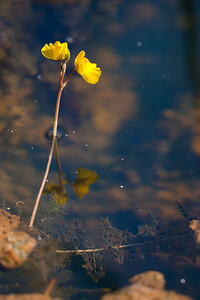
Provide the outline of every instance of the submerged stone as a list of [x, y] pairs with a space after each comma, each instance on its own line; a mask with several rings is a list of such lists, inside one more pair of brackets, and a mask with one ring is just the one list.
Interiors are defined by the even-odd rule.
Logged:
[[36, 241], [34, 238], [30, 237], [30, 235], [24, 232], [16, 231], [8, 231], [6, 235], [7, 236], [2, 239], [0, 239], [1, 242], [0, 247], [0, 264], [5, 268], [10, 269], [18, 267], [22, 265], [27, 259], [29, 255], [35, 247], [36, 245]]
[[31, 237], [28, 233], [19, 231], [15, 231], [20, 222], [19, 217], [11, 214], [1, 209], [0, 210], [0, 265], [8, 269], [16, 268], [22, 265], [26, 261], [28, 257], [35, 247], [37, 243], [35, 239]]
[[118, 291], [106, 294], [100, 300], [158, 300], [156, 299], [163, 300], [193, 300], [191, 297], [180, 294], [174, 291], [164, 290], [165, 283], [165, 279], [163, 274], [159, 272], [155, 271], [147, 271], [149, 272], [142, 273], [134, 276], [129, 280], [131, 285], [125, 287]]

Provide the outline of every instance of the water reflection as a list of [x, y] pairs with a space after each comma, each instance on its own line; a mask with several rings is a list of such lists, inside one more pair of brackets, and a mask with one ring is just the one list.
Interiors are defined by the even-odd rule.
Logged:
[[[68, 191], [70, 199], [62, 209], [56, 207], [51, 198], [44, 195], [37, 221], [38, 226], [52, 235], [59, 244], [58, 231], [62, 237], [62, 248], [67, 249], [75, 247], [94, 247], [94, 241], [86, 242], [88, 237], [95, 236], [95, 246], [102, 247], [103, 243], [99, 224], [101, 217], [108, 218], [112, 227], [122, 231], [129, 228], [129, 232], [135, 235], [139, 225], [148, 224], [148, 213], [159, 219], [160, 231], [172, 236], [187, 232], [183, 239], [164, 243], [155, 241], [150, 248], [146, 245], [135, 250], [137, 259], [119, 265], [104, 257], [102, 265], [108, 270], [98, 285], [93, 285], [81, 267], [83, 261], [73, 257], [72, 272], [75, 287], [83, 288], [80, 283], [84, 279], [85, 286], [95, 288], [123, 285], [130, 276], [148, 269], [159, 269], [166, 273], [169, 287], [198, 298], [199, 256], [188, 230], [188, 222], [177, 208], [176, 201], [180, 203], [192, 217], [198, 217], [199, 213], [200, 182], [199, 177], [199, 124], [198, 69], [199, 3], [192, 1], [125, 1], [84, 1], [82, 5], [77, 1], [58, 2], [68, 6], [61, 9], [54, 9], [52, 1], [33, 1], [24, 1], [14, 6], [7, 2], [0, 2], [0, 13], [1, 47], [0, 51], [1, 71], [1, 120], [0, 125], [1, 137], [1, 189], [0, 194], [1, 206], [16, 211], [15, 203], [20, 200], [24, 202], [22, 217], [28, 222], [37, 190], [41, 180], [49, 148], [49, 142], [44, 139], [44, 131], [51, 126], [57, 89], [57, 65], [43, 60], [39, 53], [42, 45], [49, 41], [71, 39], [70, 47], [74, 54], [68, 68], [73, 68], [73, 59], [80, 50], [85, 49], [103, 70], [103, 75], [98, 86], [89, 87], [77, 76], [73, 77], [62, 99], [60, 121], [60, 125], [68, 129], [68, 138], [59, 142], [59, 153], [63, 172], [70, 178], [76, 178], [76, 171], [80, 166], [96, 171], [101, 178], [92, 188], [83, 201], [78, 201], [73, 189]], [[55, 273], [63, 295], [68, 284], [69, 274], [64, 281], [63, 273]], [[49, 181], [56, 183], [60, 181], [55, 161], [51, 170]], [[186, 285], [180, 284], [180, 278], [186, 278]], [[193, 258], [196, 254], [197, 262], [192, 262], [187, 256]], [[48, 218], [43, 218], [45, 211], [49, 212]], [[116, 280], [111, 283], [109, 277]], [[84, 236], [83, 228], [87, 228]], [[184, 19], [186, 26], [181, 23]], [[191, 249], [185, 249], [191, 245]]]
[[43, 192], [43, 195], [48, 195], [48, 194], [52, 195], [53, 199], [61, 205], [64, 205], [68, 199], [68, 194], [64, 184], [68, 184], [72, 186], [75, 192], [79, 199], [83, 199], [84, 195], [88, 193], [90, 185], [96, 182], [99, 178], [95, 171], [92, 171], [88, 169], [82, 167], [77, 169], [76, 174], [76, 178], [73, 183], [61, 169], [61, 164], [60, 162], [58, 148], [57, 140], [56, 138], [55, 147], [55, 151], [57, 167], [58, 169], [59, 183], [57, 184], [53, 182], [47, 183], [45, 188]]
[[45, 188], [43, 191], [43, 195], [48, 195], [48, 194], [52, 195], [53, 199], [61, 205], [64, 205], [66, 202], [68, 198], [68, 194], [64, 186], [64, 184], [68, 182], [68, 180], [65, 175], [62, 171], [60, 162], [59, 157], [57, 141], [56, 139], [55, 145], [55, 149], [56, 159], [58, 170], [59, 179], [59, 183], [57, 184], [53, 182], [49, 183], [47, 183]]

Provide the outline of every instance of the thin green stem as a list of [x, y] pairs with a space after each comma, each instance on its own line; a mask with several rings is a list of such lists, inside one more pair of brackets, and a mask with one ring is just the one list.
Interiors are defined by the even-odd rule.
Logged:
[[60, 72], [60, 77], [59, 88], [57, 98], [55, 112], [54, 122], [53, 129], [53, 137], [56, 137], [57, 135], [58, 116], [60, 104], [60, 102], [62, 91], [64, 87], [63, 86], [63, 81], [66, 69], [66, 64], [63, 64]]
[[66, 67], [66, 63], [62, 64], [62, 60], [60, 63], [60, 65], [61, 67], [59, 79], [59, 87], [56, 104], [54, 121], [53, 128], [53, 134], [52, 143], [46, 168], [44, 176], [38, 193], [35, 204], [30, 221], [29, 226], [29, 227], [33, 227], [33, 225], [37, 211], [39, 204], [40, 199], [42, 195], [43, 190], [48, 176], [51, 163], [53, 155], [54, 148], [56, 141], [57, 132], [58, 118], [60, 103], [61, 96], [62, 94], [62, 90], [63, 90], [72, 74], [74, 73], [75, 69], [71, 72], [64, 83], [63, 82], [64, 77], [65, 75]]
[[55, 148], [54, 146], [55, 150], [56, 160], [58, 169], [59, 179], [59, 184], [62, 190], [64, 190], [64, 186], [62, 178], [62, 171], [60, 162], [58, 149], [57, 140], [55, 142]]
[[29, 227], [32, 227], [34, 222], [38, 207], [39, 203], [44, 187], [45, 186], [49, 171], [52, 159], [53, 153], [56, 137], [53, 136], [52, 144], [51, 147], [47, 164], [44, 176], [38, 193], [35, 204], [32, 214], [31, 219], [29, 225]]
[[76, 70], [75, 67], [68, 76], [64, 83], [63, 84], [63, 89], [65, 87], [69, 79]]
[[49, 286], [48, 284], [47, 288], [44, 293], [44, 294], [47, 298], [50, 294], [56, 281], [55, 278], [52, 278], [50, 281]]
[[57, 141], [56, 139], [55, 147], [55, 151], [56, 159], [58, 170], [59, 173], [63, 173], [62, 172], [59, 156], [58, 147]]

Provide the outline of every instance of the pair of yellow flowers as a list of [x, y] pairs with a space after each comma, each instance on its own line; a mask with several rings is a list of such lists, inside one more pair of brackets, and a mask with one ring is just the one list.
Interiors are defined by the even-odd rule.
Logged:
[[[101, 70], [100, 70], [95, 63], [91, 63], [85, 56], [85, 52], [82, 50], [77, 56], [74, 63], [75, 63], [75, 69], [84, 79], [86, 81], [91, 84], [93, 84], [97, 83], [101, 74]], [[47, 43], [41, 50], [41, 52], [46, 58], [54, 60], [59, 61], [65, 60], [66, 63], [70, 58], [70, 52], [68, 48], [68, 44], [66, 42], [62, 43], [58, 42], [57, 40], [54, 44], [50, 43], [49, 46]]]

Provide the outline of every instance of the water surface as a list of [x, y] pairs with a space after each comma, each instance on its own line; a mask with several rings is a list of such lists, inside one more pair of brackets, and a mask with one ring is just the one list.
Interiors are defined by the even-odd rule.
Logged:
[[[12, 271], [1, 271], [0, 293], [42, 292], [50, 278], [56, 278], [56, 284], [52, 295], [67, 299], [97, 299], [108, 289], [115, 289], [126, 285], [131, 276], [149, 270], [159, 270], [165, 275], [168, 288], [199, 299], [199, 252], [189, 228], [189, 221], [200, 214], [199, 200], [200, 194], [199, 165], [200, 145], [199, 50], [200, 6], [198, 1], [119, 1], [88, 0], [82, 1], [13, 0], [8, 2], [0, 1], [0, 70], [1, 116], [0, 124], [1, 136], [0, 159], [1, 163], [0, 174], [1, 179], [0, 200], [1, 207], [21, 216], [22, 220], [28, 224], [46, 165], [51, 142], [45, 138], [45, 132], [52, 126], [58, 86], [59, 63], [43, 58], [40, 51], [44, 44], [57, 41], [68, 42], [72, 57], [68, 64], [67, 74], [74, 68], [74, 58], [83, 49], [88, 58], [102, 68], [102, 75], [98, 84], [89, 86], [78, 74], [74, 74], [62, 95], [59, 124], [66, 131], [66, 135], [58, 144], [61, 168], [69, 180], [75, 181], [77, 168], [83, 167], [96, 172], [100, 179], [91, 186], [83, 200], [78, 199], [71, 186], [65, 185], [70, 199], [61, 207], [50, 194], [42, 196], [35, 224], [43, 240], [36, 252], [23, 268]], [[85, 249], [111, 247], [117, 244], [136, 244], [123, 250], [109, 250], [81, 256], [56, 254], [55, 249]], [[58, 168], [54, 157], [48, 180], [57, 184], [59, 179]], [[18, 201], [24, 202], [20, 207], [15, 206]]]

